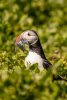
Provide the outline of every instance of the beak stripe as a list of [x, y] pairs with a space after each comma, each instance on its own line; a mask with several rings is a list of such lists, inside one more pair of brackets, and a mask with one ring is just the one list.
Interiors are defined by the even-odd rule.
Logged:
[[16, 43], [18, 43], [20, 41], [20, 37], [19, 35], [16, 39]]

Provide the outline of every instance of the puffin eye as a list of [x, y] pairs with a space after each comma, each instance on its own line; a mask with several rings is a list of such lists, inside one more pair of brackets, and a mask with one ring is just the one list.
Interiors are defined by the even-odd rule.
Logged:
[[31, 36], [29, 32], [28, 35], [29, 36]]

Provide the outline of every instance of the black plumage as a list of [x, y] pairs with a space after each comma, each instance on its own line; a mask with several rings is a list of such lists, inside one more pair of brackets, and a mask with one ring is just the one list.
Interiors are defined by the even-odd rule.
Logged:
[[43, 66], [43, 67], [47, 69], [48, 68], [52, 66], [52, 65], [47, 59], [42, 48], [41, 44], [39, 40], [39, 37], [38, 40], [35, 44], [30, 45], [32, 44], [29, 44], [29, 47], [30, 51], [34, 52], [41, 56], [42, 59], [44, 59]]

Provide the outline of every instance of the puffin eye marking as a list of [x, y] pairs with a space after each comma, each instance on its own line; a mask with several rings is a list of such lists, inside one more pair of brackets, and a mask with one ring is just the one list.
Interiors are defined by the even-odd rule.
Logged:
[[31, 35], [28, 31], [28, 36], [32, 36]]

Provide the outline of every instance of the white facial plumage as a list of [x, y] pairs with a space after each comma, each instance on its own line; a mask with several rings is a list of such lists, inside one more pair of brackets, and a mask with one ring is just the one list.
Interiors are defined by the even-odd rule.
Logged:
[[21, 38], [22, 37], [26, 40], [27, 40], [28, 43], [32, 44], [37, 42], [38, 41], [38, 37], [35, 33], [35, 32], [28, 30], [24, 32], [21, 34]]

